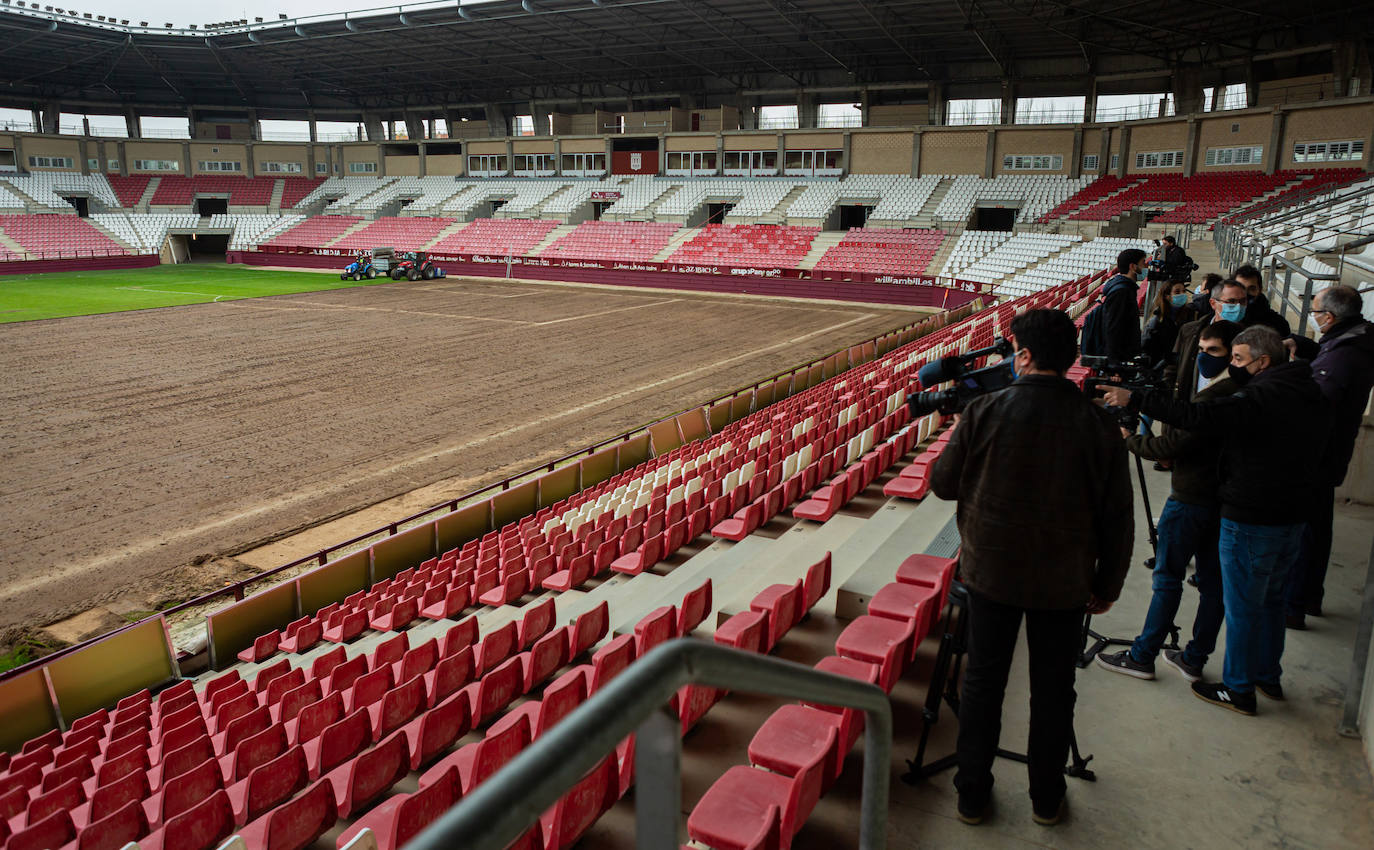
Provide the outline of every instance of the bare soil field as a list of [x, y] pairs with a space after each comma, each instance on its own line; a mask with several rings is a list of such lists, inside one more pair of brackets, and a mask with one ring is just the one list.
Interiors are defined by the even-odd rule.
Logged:
[[41, 626], [101, 605], [132, 615], [185, 599], [257, 570], [230, 557], [285, 535], [442, 481], [454, 496], [913, 320], [912, 311], [681, 294], [452, 279], [3, 325], [0, 334], [0, 628]]

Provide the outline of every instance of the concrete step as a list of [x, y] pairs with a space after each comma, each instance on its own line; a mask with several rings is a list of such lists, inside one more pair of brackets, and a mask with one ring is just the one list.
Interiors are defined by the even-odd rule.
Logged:
[[653, 262], [666, 262], [671, 255], [697, 235], [702, 228], [683, 227], [675, 233], [664, 248], [654, 256]]
[[[876, 591], [893, 580], [898, 567], [905, 558], [912, 554], [923, 552], [936, 538], [955, 514], [956, 503], [943, 501], [930, 496], [918, 503], [906, 503], [914, 506], [904, 513], [899, 507], [892, 511], [897, 517], [883, 519], [883, 524], [872, 524], [865, 528], [866, 543], [873, 547], [860, 564], [845, 575], [832, 575], [832, 601], [834, 616], [842, 620], [851, 620], [867, 612], [868, 602]], [[890, 533], [884, 538], [880, 531], [890, 529]], [[884, 510], [877, 516], [882, 516], [888, 511]]]
[[269, 213], [281, 213], [281, 202], [284, 192], [285, 184], [283, 180], [279, 179], [274, 181], [274, 187], [267, 208]]
[[914, 218], [927, 221], [932, 223], [921, 226], [933, 226], [935, 211], [943, 199], [948, 193], [954, 182], [953, 178], [943, 178]]
[[25, 249], [1, 230], [0, 231], [0, 246], [12, 253], [23, 255], [27, 253]]
[[424, 246], [424, 250], [430, 250], [436, 243], [450, 235], [458, 232], [472, 223], [469, 221], [455, 221], [443, 230], [433, 239]]
[[330, 241], [325, 247], [335, 244], [348, 236], [372, 223], [372, 220], [364, 219], [357, 222], [346, 230]]
[[569, 234], [576, 229], [577, 225], [564, 224], [556, 227], [548, 233], [544, 239], [531, 249], [530, 254], [537, 255], [560, 238]]
[[149, 212], [152, 198], [160, 184], [161, 177], [153, 177], [148, 183], [143, 194], [136, 203], [134, 209], [135, 211], [144, 213]]
[[846, 231], [827, 231], [819, 234], [813, 242], [810, 251], [798, 264], [798, 268], [805, 269], [812, 269], [830, 248], [840, 243], [846, 235]]

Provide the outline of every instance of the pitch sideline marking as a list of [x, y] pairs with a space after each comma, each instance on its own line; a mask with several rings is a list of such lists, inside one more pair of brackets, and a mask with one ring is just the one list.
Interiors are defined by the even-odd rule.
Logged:
[[248, 298], [253, 296], [236, 296], [224, 294], [218, 295], [206, 293], [157, 289], [139, 286], [126, 286], [124, 287], [113, 287], [118, 290], [130, 291], [151, 292], [170, 294], [180, 294], [193, 295], [203, 297], [212, 297], [214, 302], [218, 302], [220, 298], [230, 298], [235, 299]]
[[[388, 476], [436, 459], [461, 452], [643, 392], [800, 342], [875, 317], [874, 313], [863, 313], [851, 319], [770, 345], [735, 355], [558, 412], [468, 440], [464, 443], [429, 452], [363, 475], [361, 480]], [[155, 549], [169, 541], [183, 539], [214, 530], [239, 521], [282, 509], [317, 495], [321, 488], [311, 488], [309, 492], [288, 495], [229, 516], [224, 516], [191, 528], [168, 532], [147, 540], [98, 556], [83, 563], [58, 566], [30, 579], [6, 583], [0, 597], [10, 597], [47, 584], [53, 580], [83, 573], [119, 557], [133, 557]], [[349, 482], [347, 486], [355, 486], [359, 478]]]
[[533, 323], [537, 326], [544, 326], [596, 317], [619, 312], [675, 303], [681, 300], [675, 298], [650, 303], [617, 308], [586, 314]]

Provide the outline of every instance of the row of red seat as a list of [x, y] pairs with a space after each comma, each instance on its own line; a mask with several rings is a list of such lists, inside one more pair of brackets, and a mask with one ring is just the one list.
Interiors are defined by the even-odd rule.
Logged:
[[379, 246], [392, 246], [401, 250], [421, 250], [458, 220], [449, 218], [411, 217], [382, 217], [349, 234], [330, 247], [347, 250], [370, 250]]
[[123, 254], [126, 250], [87, 220], [75, 215], [53, 214], [33, 215], [0, 215], [0, 231], [30, 253], [81, 256]]
[[276, 184], [275, 178], [226, 175], [201, 175], [189, 177], [182, 175], [161, 176], [150, 202], [153, 206], [189, 206], [199, 194], [227, 194], [229, 206], [243, 206], [268, 207]]
[[539, 254], [543, 257], [570, 259], [588, 259], [633, 262], [649, 262], [667, 246], [681, 225], [674, 223], [644, 222], [617, 222], [594, 220], [581, 223], [570, 233], [558, 239]]
[[816, 271], [849, 271], [869, 273], [912, 274], [924, 274], [943, 243], [946, 233], [942, 230], [905, 229], [901, 230], [852, 228], [841, 242], [827, 250], [815, 266]]
[[808, 253], [815, 238], [820, 232], [819, 228], [770, 225], [725, 225], [711, 224], [703, 228], [700, 232], [671, 255], [670, 261], [677, 263], [786, 268], [795, 268]]
[[462, 229], [436, 242], [430, 249], [435, 252], [446, 253], [488, 254], [499, 256], [526, 256], [561, 222], [550, 220], [498, 219], [477, 219]]
[[330, 216], [311, 217], [283, 231], [263, 244], [286, 247], [304, 246], [309, 247], [322, 247], [337, 239], [350, 228], [362, 221], [361, 217], [349, 216]]

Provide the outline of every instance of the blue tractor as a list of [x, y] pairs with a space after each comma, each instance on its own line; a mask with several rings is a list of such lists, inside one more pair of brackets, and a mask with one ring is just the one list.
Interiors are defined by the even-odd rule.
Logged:
[[341, 280], [348, 280], [359, 281], [363, 279], [376, 279], [377, 271], [373, 264], [371, 255], [366, 252], [359, 252], [354, 259], [343, 271], [340, 276]]

